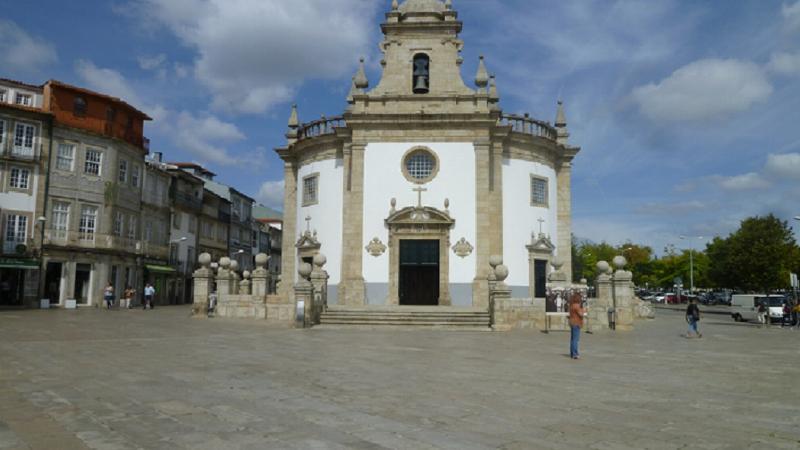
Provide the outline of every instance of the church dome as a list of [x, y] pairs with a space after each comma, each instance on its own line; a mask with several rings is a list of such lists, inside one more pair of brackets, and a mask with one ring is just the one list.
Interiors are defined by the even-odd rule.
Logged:
[[439, 0], [407, 0], [397, 9], [402, 13], [443, 13], [446, 9], [444, 3]]

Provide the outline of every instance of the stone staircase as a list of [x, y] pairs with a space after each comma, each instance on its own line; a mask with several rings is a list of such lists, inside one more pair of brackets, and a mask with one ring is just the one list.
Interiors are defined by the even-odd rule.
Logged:
[[323, 329], [363, 328], [370, 329], [381, 328], [436, 329], [471, 331], [491, 331], [489, 314], [488, 310], [480, 308], [445, 307], [437, 306], [367, 306], [359, 307], [331, 305], [321, 316], [321, 324], [315, 327]]

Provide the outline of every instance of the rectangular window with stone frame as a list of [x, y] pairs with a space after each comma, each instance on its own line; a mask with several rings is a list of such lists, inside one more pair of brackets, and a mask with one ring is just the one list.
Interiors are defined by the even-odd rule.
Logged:
[[544, 177], [533, 175], [531, 175], [531, 206], [544, 207], [549, 207], [549, 202], [548, 179]]
[[119, 183], [123, 183], [127, 182], [128, 176], [128, 164], [127, 160], [121, 159], [119, 161], [118, 177], [118, 181]]
[[102, 152], [96, 149], [87, 149], [85, 153], [84, 169], [84, 173], [91, 175], [97, 176], [101, 176], [102, 158]]
[[9, 183], [10, 188], [14, 189], [23, 190], [28, 190], [30, 187], [30, 170], [25, 168], [12, 167], [10, 170]]
[[73, 167], [75, 151], [75, 146], [71, 144], [63, 143], [59, 143], [58, 147], [56, 165], [57, 170], [73, 171]]
[[303, 177], [302, 183], [302, 206], [309, 206], [318, 204], [319, 202], [318, 196], [319, 192], [319, 173], [314, 173]]
[[4, 149], [6, 129], [6, 122], [2, 120], [0, 120], [0, 154], [2, 154]]

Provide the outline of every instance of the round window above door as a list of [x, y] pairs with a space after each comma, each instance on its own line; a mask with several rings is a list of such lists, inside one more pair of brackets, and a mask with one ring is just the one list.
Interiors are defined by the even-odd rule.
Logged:
[[439, 170], [439, 160], [436, 154], [430, 148], [419, 146], [411, 149], [404, 155], [402, 162], [402, 170], [403, 174], [408, 181], [417, 184], [425, 184], [433, 180], [436, 176]]

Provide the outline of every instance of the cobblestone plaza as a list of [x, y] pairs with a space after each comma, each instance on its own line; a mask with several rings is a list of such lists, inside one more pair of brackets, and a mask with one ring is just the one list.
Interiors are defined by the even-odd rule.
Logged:
[[797, 388], [800, 332], [740, 324], [723, 315], [706, 315], [701, 323], [703, 339], [684, 339], [685, 326], [681, 312], [660, 311], [658, 320], [638, 323], [635, 332], [582, 335], [582, 360], [568, 359], [568, 333], [513, 332], [505, 333], [416, 330], [303, 330], [272, 328], [263, 323], [190, 319], [188, 307], [169, 307], [146, 311], [65, 310], [0, 312], [0, 449], [239, 449], [342, 449], [346, 448], [545, 449], [799, 448], [800, 444], [800, 393]]

